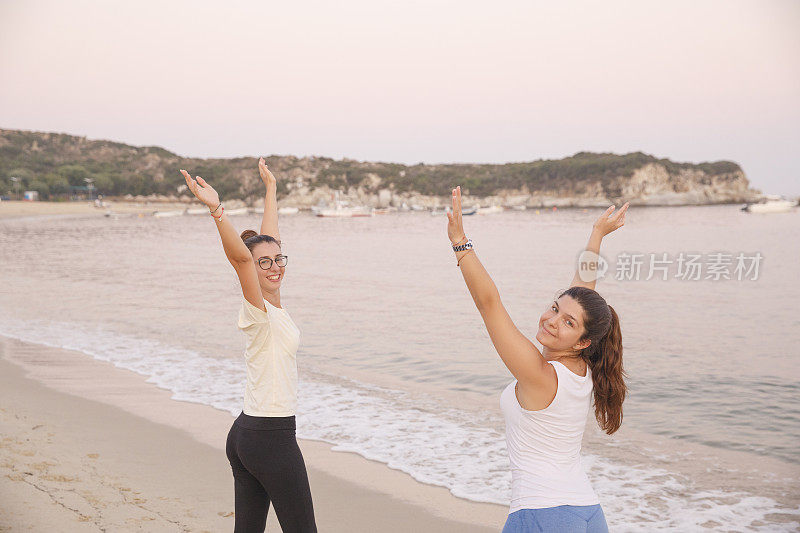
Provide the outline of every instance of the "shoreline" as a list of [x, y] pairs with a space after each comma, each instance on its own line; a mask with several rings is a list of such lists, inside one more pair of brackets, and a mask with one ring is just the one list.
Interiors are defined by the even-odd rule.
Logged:
[[14, 219], [26, 217], [69, 215], [90, 215], [105, 216], [107, 210], [114, 214], [125, 214], [145, 216], [151, 216], [153, 211], [175, 209], [182, 209], [200, 206], [200, 204], [194, 203], [169, 202], [149, 203], [130, 201], [119, 201], [107, 200], [105, 207], [95, 207], [93, 202], [87, 200], [62, 202], [46, 201], [0, 201], [0, 219]]
[[[95, 207], [91, 201], [68, 201], [64, 202], [44, 201], [6, 201], [0, 202], [0, 220], [33, 217], [75, 215], [86, 215], [107, 216], [107, 211], [111, 216], [126, 215], [151, 216], [154, 211], [169, 211], [204, 207], [196, 202], [142, 202], [123, 200], [106, 199], [106, 205], [102, 207]], [[634, 207], [641, 208], [672, 208], [726, 206], [742, 206], [746, 202], [737, 202], [727, 201], [702, 204], [630, 204]], [[590, 209], [604, 209], [608, 204], [601, 204], [595, 205], [558, 205], [528, 206], [526, 211], [541, 211], [546, 212], [554, 210], [572, 211], [577, 210], [586, 211]], [[300, 207], [300, 212], [308, 212], [307, 208]], [[430, 208], [425, 208], [424, 213], [428, 212]], [[231, 200], [238, 203], [244, 203], [237, 200]], [[505, 209], [513, 212], [513, 209]]]
[[[234, 418], [228, 413], [204, 405], [172, 400], [171, 393], [145, 381], [143, 376], [94, 359], [85, 354], [0, 336], [0, 371], [3, 394], [0, 414], [3, 430], [0, 494], [11, 494], [9, 509], [0, 514], [0, 530], [32, 516], [45, 521], [52, 517], [69, 518], [78, 532], [82, 526], [124, 520], [180, 524], [191, 521], [191, 531], [233, 529], [233, 483], [224, 449], [225, 437]], [[456, 498], [447, 489], [418, 482], [409, 475], [353, 453], [331, 451], [331, 445], [298, 438], [308, 468], [318, 525], [323, 531], [426, 531], [481, 532], [501, 529], [508, 508]], [[93, 436], [92, 445], [105, 451], [90, 451], [82, 437]], [[189, 505], [181, 515], [178, 506], [164, 503], [170, 499]], [[115, 459], [107, 462], [93, 462], [87, 453]], [[121, 489], [108, 480], [133, 489], [120, 500]], [[268, 529], [278, 526], [273, 512], [269, 514]], [[136, 499], [148, 500], [153, 508], [137, 504]], [[154, 444], [151, 448], [141, 443], [145, 435]], [[193, 505], [204, 498], [215, 505]], [[83, 493], [81, 504], [68, 504]], [[146, 476], [155, 470], [169, 475]], [[207, 478], [209, 483], [195, 483], [198, 478]], [[134, 490], [140, 494], [126, 498]]]

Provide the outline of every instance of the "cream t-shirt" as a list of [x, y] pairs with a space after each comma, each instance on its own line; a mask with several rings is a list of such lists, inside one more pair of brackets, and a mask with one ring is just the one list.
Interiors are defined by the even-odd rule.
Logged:
[[270, 417], [294, 416], [297, 403], [297, 376], [296, 355], [299, 345], [299, 331], [286, 310], [275, 306], [264, 300], [266, 313], [243, 298], [238, 320], [238, 326], [246, 335], [245, 357], [247, 373], [243, 412], [249, 416]]

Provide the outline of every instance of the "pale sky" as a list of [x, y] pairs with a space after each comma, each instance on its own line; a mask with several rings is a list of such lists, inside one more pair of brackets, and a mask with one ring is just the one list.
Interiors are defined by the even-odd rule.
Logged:
[[434, 0], [243, 1], [225, 2], [0, 0], [0, 128], [60, 132], [139, 145], [158, 145], [184, 156], [223, 157], [287, 154], [413, 163], [528, 161], [564, 157], [580, 151], [641, 152], [688, 162], [731, 160], [740, 163], [753, 186], [769, 193], [800, 195], [800, 1], [620, 1], [574, 2]]

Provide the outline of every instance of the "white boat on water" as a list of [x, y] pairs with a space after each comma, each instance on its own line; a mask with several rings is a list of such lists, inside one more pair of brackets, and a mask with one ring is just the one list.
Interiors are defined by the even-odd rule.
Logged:
[[242, 207], [240, 208], [232, 209], [228, 210], [227, 208], [224, 212], [228, 215], [230, 216], [241, 215], [245, 215], [249, 213], [249, 208], [247, 207]]
[[285, 207], [280, 207], [278, 210], [278, 214], [281, 215], [291, 215], [296, 214], [299, 212], [299, 208], [291, 206], [283, 206]]
[[478, 208], [477, 213], [480, 215], [496, 214], [504, 211], [503, 207], [495, 205], [483, 208]]
[[765, 198], [758, 202], [748, 204], [742, 208], [742, 211], [753, 213], [772, 213], [787, 212], [797, 205], [796, 202], [787, 199], [776, 195], [768, 195]]
[[354, 217], [369, 217], [373, 216], [372, 208], [360, 206], [348, 206], [340, 204], [337, 204], [333, 207], [318, 209], [315, 216], [322, 217], [345, 218]]
[[153, 212], [153, 216], [158, 218], [171, 217], [182, 216], [185, 212], [185, 210], [176, 210], [174, 211], [157, 211]]
[[200, 207], [198, 208], [190, 208], [186, 209], [185, 214], [190, 215], [201, 215], [210, 213], [210, 210], [206, 207]]

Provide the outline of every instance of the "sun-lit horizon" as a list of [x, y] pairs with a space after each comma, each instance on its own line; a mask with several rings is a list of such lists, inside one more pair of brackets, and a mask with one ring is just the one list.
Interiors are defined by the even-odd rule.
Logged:
[[621, 154], [638, 151], [679, 162], [733, 161], [741, 165], [752, 186], [767, 193], [800, 194], [794, 158], [800, 139], [800, 39], [795, 29], [800, 21], [800, 5], [790, 2], [674, 2], [664, 6], [629, 2], [552, 5], [542, 2], [504, 2], [489, 6], [473, 2], [376, 3], [351, 0], [334, 6], [321, 2], [290, 5], [243, 2], [235, 6], [188, 2], [119, 4], [36, 2], [6, 2], [0, 5], [0, 128], [72, 134], [140, 146], [159, 146], [183, 156], [208, 158], [271, 155], [318, 156], [401, 163], [498, 163], [564, 158], [583, 151]]

